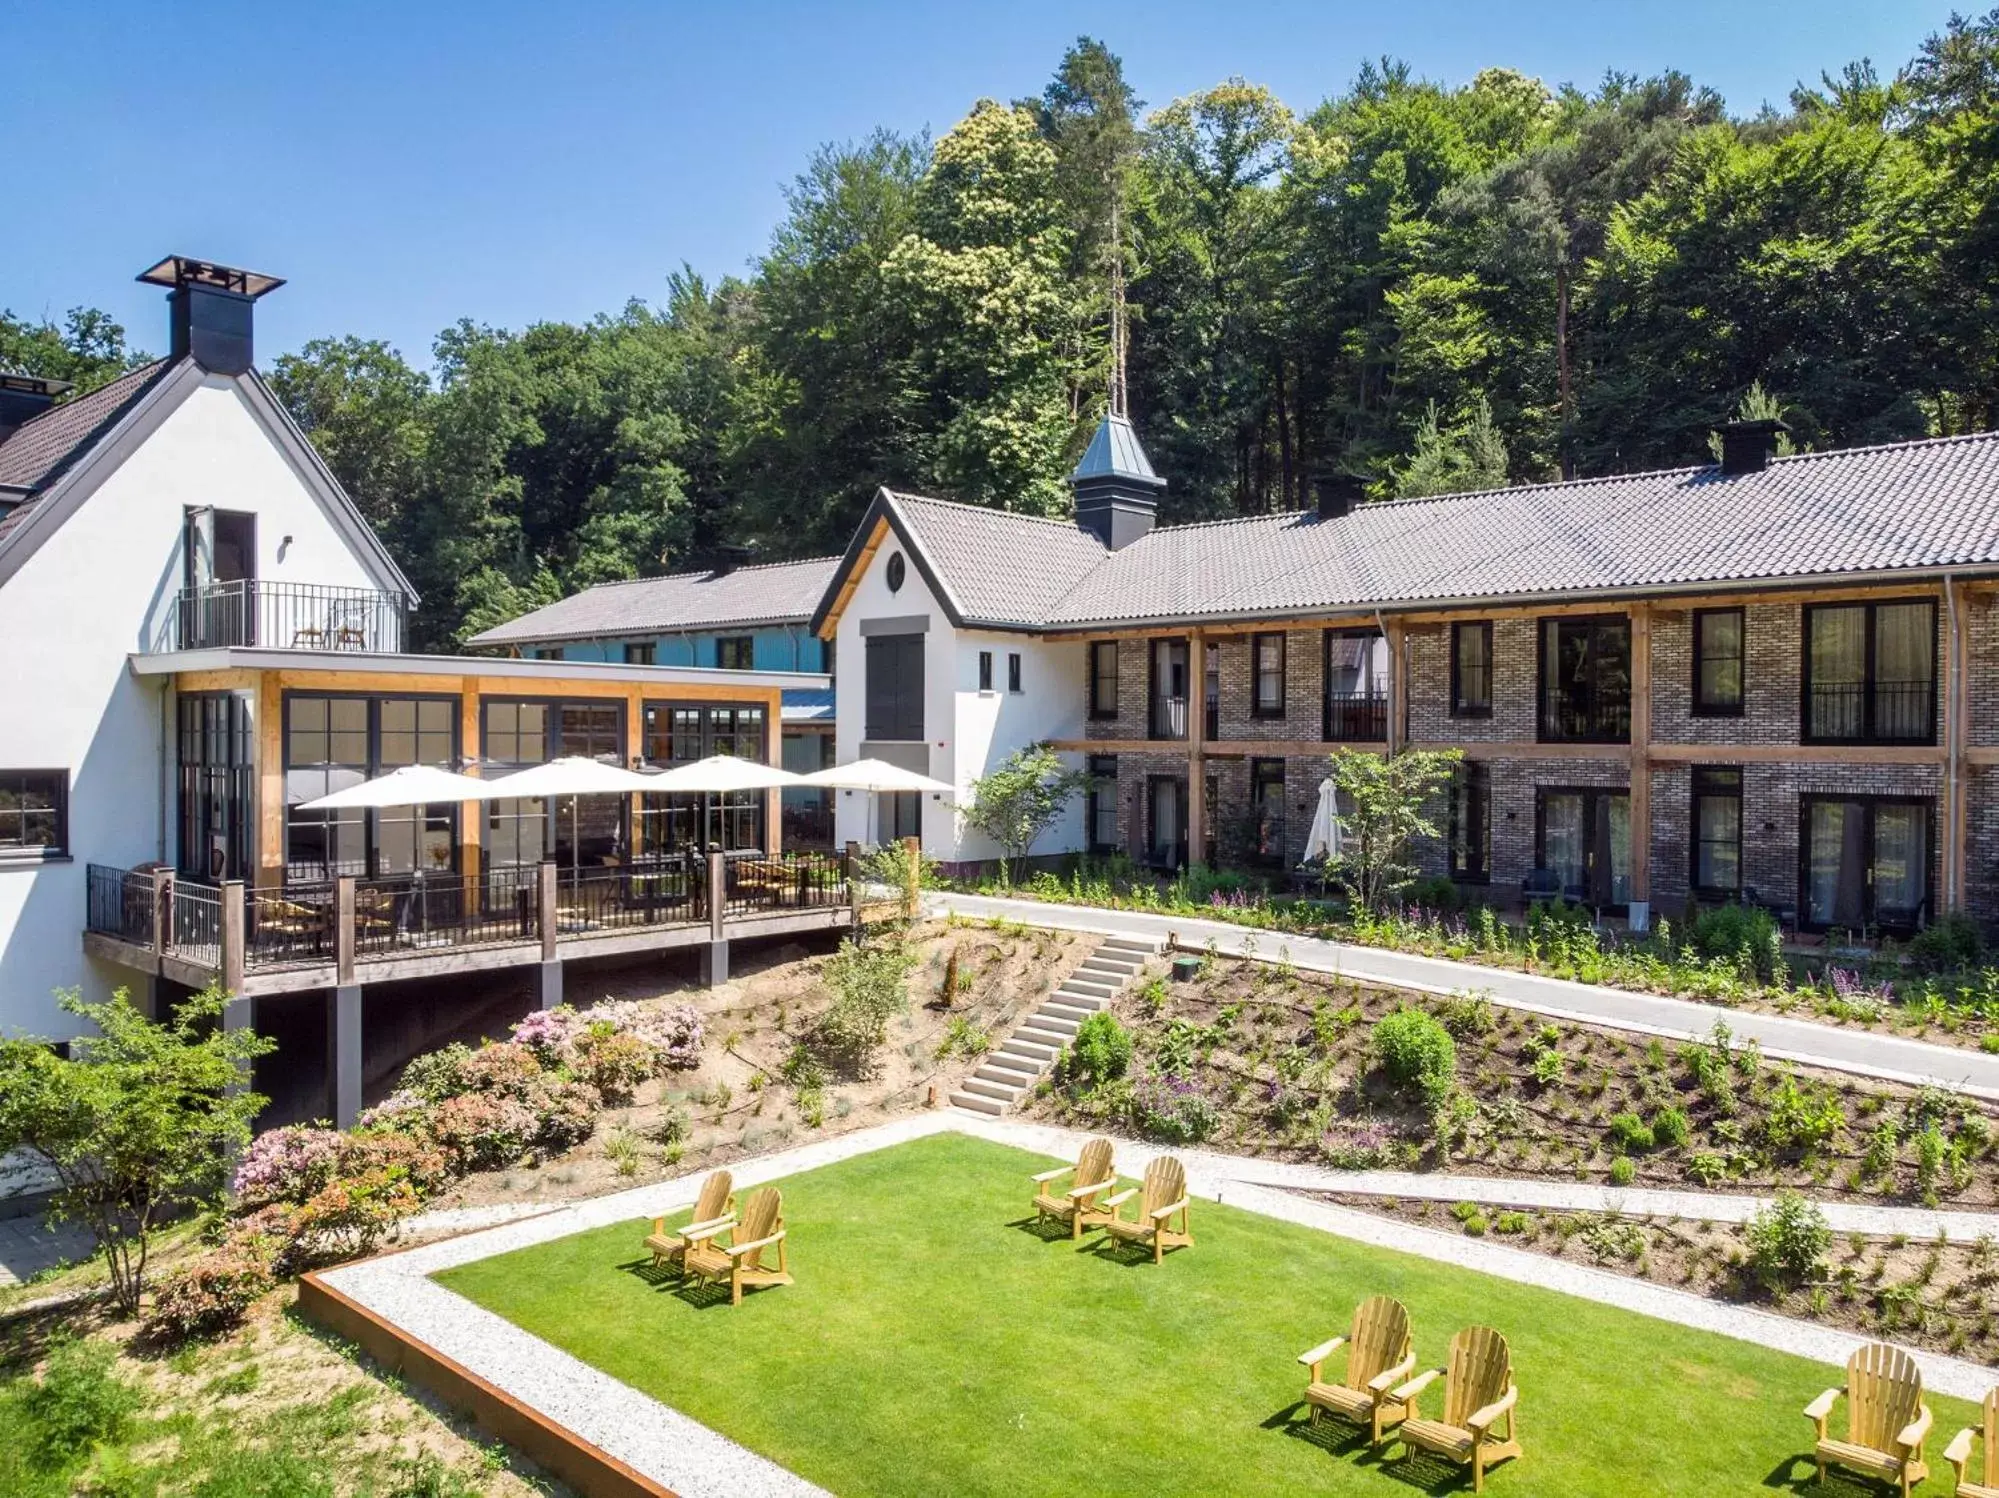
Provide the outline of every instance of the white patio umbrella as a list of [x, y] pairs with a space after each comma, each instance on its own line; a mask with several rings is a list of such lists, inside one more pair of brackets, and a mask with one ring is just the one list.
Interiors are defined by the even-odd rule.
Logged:
[[404, 766], [300, 804], [296, 809], [304, 811], [328, 811], [369, 809], [385, 809], [494, 798], [496, 783], [426, 765]]
[[1314, 818], [1309, 831], [1301, 862], [1314, 863], [1336, 859], [1341, 856], [1341, 825], [1338, 819], [1335, 784], [1330, 776], [1321, 781]]
[[721, 794], [774, 788], [793, 787], [805, 783], [798, 775], [778, 767], [737, 756], [715, 755], [643, 776], [645, 791], [655, 793], [696, 794]]
[[576, 866], [578, 837], [576, 798], [587, 795], [625, 795], [655, 790], [655, 779], [618, 766], [579, 756], [567, 756], [515, 772], [491, 782], [488, 799], [569, 799], [572, 830], [572, 867]]
[[829, 767], [800, 777], [797, 784], [841, 789], [864, 790], [869, 793], [868, 827], [876, 825], [876, 798], [879, 793], [932, 793], [956, 796], [956, 786], [879, 759], [863, 758], [844, 765]]

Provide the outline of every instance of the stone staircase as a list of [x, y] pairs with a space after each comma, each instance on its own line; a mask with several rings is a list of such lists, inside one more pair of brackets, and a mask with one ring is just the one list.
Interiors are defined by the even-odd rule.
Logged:
[[1108, 1006], [1151, 957], [1163, 950], [1163, 940], [1106, 936], [1068, 979], [1033, 1012], [998, 1049], [988, 1054], [976, 1071], [949, 1100], [954, 1106], [993, 1116], [1002, 1116], [1049, 1072], [1086, 1017]]

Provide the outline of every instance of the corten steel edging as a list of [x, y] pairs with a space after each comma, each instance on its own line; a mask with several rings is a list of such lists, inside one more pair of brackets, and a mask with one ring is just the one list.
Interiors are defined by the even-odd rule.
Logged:
[[388, 1322], [311, 1272], [300, 1277], [298, 1307], [303, 1315], [326, 1330], [359, 1345], [380, 1365], [408, 1378], [588, 1498], [674, 1498], [678, 1495], [533, 1409], [434, 1348]]

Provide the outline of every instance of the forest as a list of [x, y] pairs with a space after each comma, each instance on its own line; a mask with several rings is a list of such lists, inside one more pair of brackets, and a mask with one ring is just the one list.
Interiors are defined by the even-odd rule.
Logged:
[[[1241, 77], [1152, 109], [1103, 42], [1078, 39], [1038, 95], [980, 102], [936, 140], [886, 132], [817, 150], [791, 184], [767, 250], [740, 276], [666, 275], [664, 295], [575, 323], [500, 330], [466, 319], [438, 334], [427, 364], [365, 337], [322, 337], [270, 364], [266, 376], [398, 557], [423, 599], [416, 637], [434, 649], [584, 585], [701, 565], [724, 544], [774, 559], [839, 551], [878, 486], [1051, 515], [1069, 503], [1064, 478], [1106, 405], [1115, 282], [1129, 307], [1129, 410], [1167, 489], [1162, 518], [1179, 521], [1303, 507], [1325, 476], [1358, 477], [1378, 499], [1707, 461], [1713, 426], [1742, 409], [1782, 414], [1802, 450], [1989, 429], [1999, 406], [1999, 11], [1952, 20], [1891, 74], [1855, 60], [1749, 116], [1683, 74], [1609, 75], [1587, 91], [1495, 67], [1452, 87], [1382, 59], [1303, 114]], [[81, 307], [59, 325], [0, 314], [0, 364], [95, 384], [143, 357], [104, 313]]]

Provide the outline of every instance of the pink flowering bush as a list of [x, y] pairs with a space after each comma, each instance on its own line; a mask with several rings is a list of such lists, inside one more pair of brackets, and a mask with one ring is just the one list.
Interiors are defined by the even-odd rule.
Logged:
[[539, 1090], [528, 1102], [535, 1119], [534, 1143], [547, 1153], [559, 1153], [585, 1141], [594, 1133], [602, 1098], [587, 1082], [554, 1081]]
[[156, 1338], [173, 1342], [214, 1336], [239, 1325], [255, 1302], [275, 1286], [270, 1240], [254, 1235], [233, 1236], [218, 1248], [187, 1260], [167, 1275], [159, 1287], [144, 1326]]
[[656, 1057], [655, 1068], [663, 1070], [688, 1070], [699, 1066], [705, 1028], [699, 1012], [690, 1005], [663, 1007], [627, 1001], [616, 1001], [595, 1006], [582, 1017], [593, 1022], [608, 1022], [620, 1031], [637, 1036], [651, 1047]]
[[577, 1078], [595, 1088], [608, 1101], [621, 1102], [629, 1099], [639, 1085], [653, 1074], [657, 1061], [657, 1050], [640, 1036], [600, 1020], [593, 1023], [574, 1039], [570, 1067]]
[[481, 1093], [524, 1098], [544, 1074], [544, 1067], [533, 1051], [524, 1046], [505, 1042], [488, 1044], [472, 1052], [465, 1060], [460, 1069], [468, 1093]]
[[243, 1153], [233, 1181], [234, 1192], [245, 1206], [255, 1207], [274, 1202], [302, 1201], [324, 1187], [339, 1168], [344, 1136], [338, 1131], [323, 1127], [287, 1126], [258, 1135]]
[[525, 1102], [513, 1097], [472, 1093], [444, 1100], [430, 1109], [427, 1134], [459, 1171], [501, 1167], [518, 1161], [541, 1132], [541, 1119]]
[[516, 1024], [511, 1033], [511, 1043], [531, 1050], [545, 1067], [553, 1067], [566, 1061], [579, 1034], [586, 1028], [585, 1021], [569, 1006], [563, 1005], [552, 1009], [537, 1011]]
[[403, 1220], [420, 1209], [420, 1198], [404, 1172], [397, 1168], [381, 1166], [332, 1180], [325, 1188], [291, 1210], [286, 1226], [288, 1240], [279, 1261], [288, 1272], [368, 1254]]

